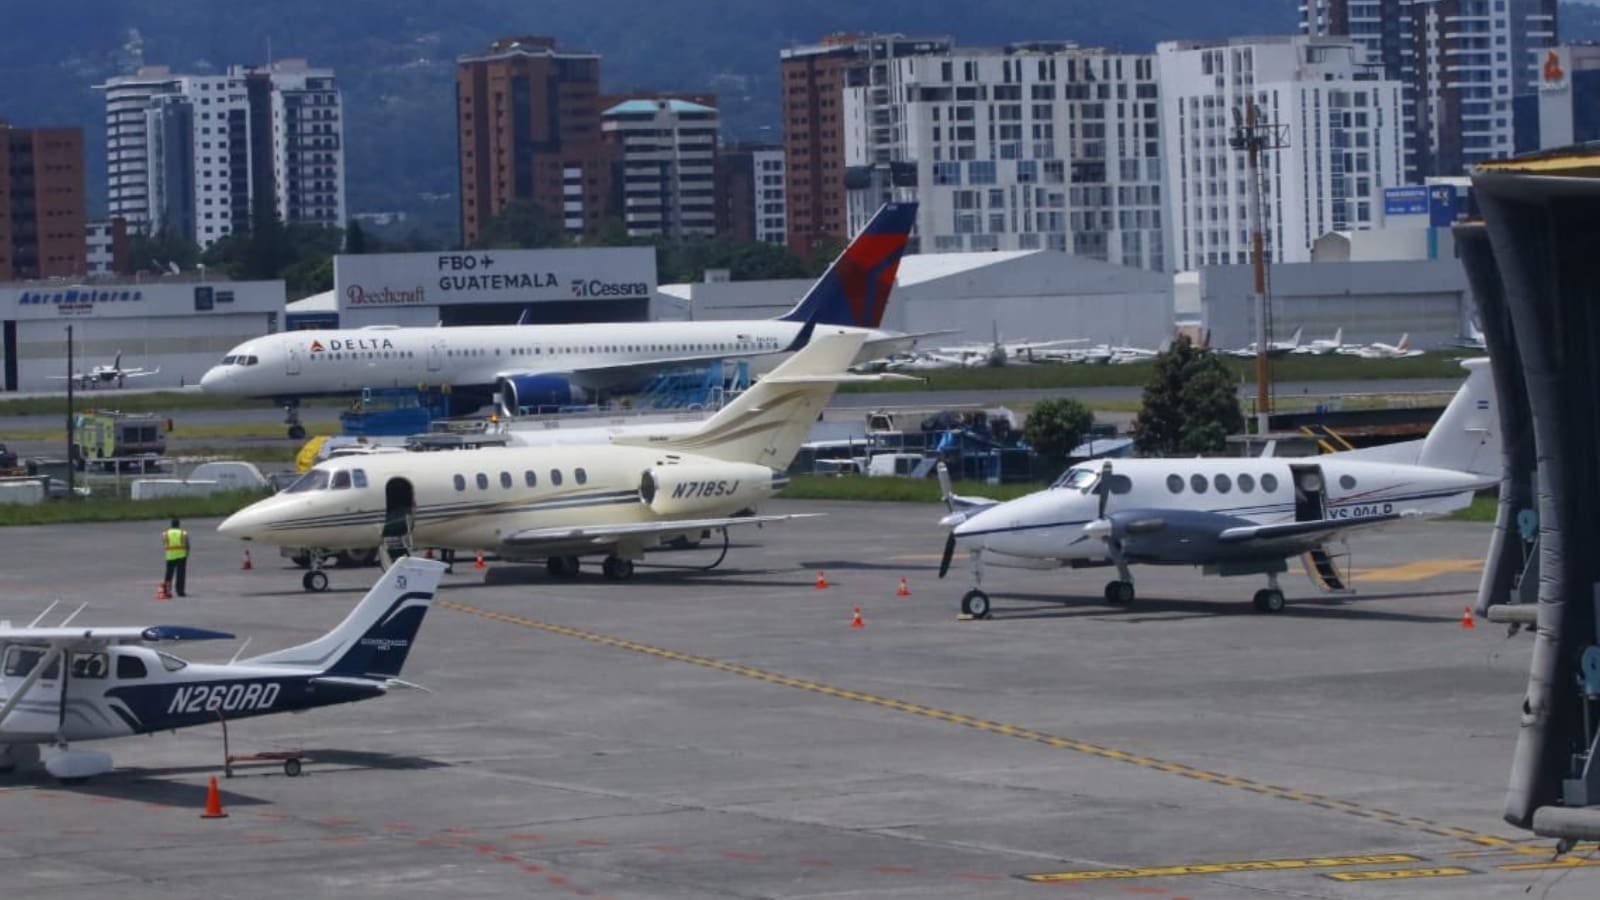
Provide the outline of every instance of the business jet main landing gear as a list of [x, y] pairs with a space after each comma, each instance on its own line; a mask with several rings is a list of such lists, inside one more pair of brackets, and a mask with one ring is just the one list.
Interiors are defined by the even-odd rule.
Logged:
[[298, 400], [289, 400], [284, 403], [285, 417], [284, 421], [287, 427], [287, 436], [293, 440], [303, 440], [307, 435], [300, 418]]
[[607, 556], [602, 563], [602, 572], [606, 578], [616, 581], [628, 581], [634, 576], [634, 564], [632, 560], [616, 556]]
[[578, 556], [551, 556], [546, 559], [547, 573], [554, 578], [572, 578], [577, 576], [580, 570], [580, 562]]
[[1285, 598], [1278, 584], [1276, 573], [1268, 573], [1269, 584], [1267, 588], [1257, 591], [1253, 597], [1253, 606], [1256, 611], [1264, 613], [1281, 613], [1285, 607]]

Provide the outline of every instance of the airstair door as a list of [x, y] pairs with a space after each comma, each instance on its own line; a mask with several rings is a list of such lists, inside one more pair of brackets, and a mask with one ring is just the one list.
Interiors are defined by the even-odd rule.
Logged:
[[1326, 518], [1325, 497], [1325, 483], [1321, 466], [1316, 464], [1296, 464], [1290, 466], [1294, 489], [1296, 521], [1314, 521]]

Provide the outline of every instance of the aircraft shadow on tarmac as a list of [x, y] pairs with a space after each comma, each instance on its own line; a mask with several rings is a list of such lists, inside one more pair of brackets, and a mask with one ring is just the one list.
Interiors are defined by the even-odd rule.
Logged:
[[[1033, 593], [996, 593], [992, 620], [1093, 618], [1118, 619], [1133, 623], [1231, 617], [1263, 618], [1247, 601], [1151, 597], [1140, 597], [1131, 608], [1108, 606], [1098, 597], [1084, 596], [1080, 597]], [[1383, 594], [1321, 596], [1289, 601], [1280, 616], [1313, 619], [1362, 620], [1437, 624], [1458, 621], [1455, 614], [1408, 613], [1362, 607], [1363, 602], [1426, 597], [1469, 596], [1470, 592], [1442, 590]], [[1018, 601], [1032, 605], [1019, 607]]]
[[[214, 763], [185, 766], [155, 767], [120, 767], [83, 784], [62, 784], [40, 767], [6, 780], [8, 786], [31, 786], [127, 801], [162, 803], [175, 806], [200, 806], [204, 804], [207, 786], [170, 780], [175, 778], [216, 774], [219, 767]], [[329, 775], [348, 770], [408, 771], [447, 768], [451, 764], [425, 757], [369, 751], [328, 748], [303, 750], [299, 754], [305, 765], [301, 778]], [[232, 765], [235, 775], [230, 779], [218, 779], [229, 805], [256, 805], [270, 802], [228, 792], [226, 787], [245, 778], [269, 776], [283, 777], [281, 760], [236, 760]]]

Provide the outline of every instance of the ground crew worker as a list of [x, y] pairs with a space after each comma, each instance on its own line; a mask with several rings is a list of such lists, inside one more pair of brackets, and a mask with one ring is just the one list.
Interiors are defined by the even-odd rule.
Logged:
[[170, 591], [174, 586], [176, 595], [180, 597], [186, 596], [186, 565], [190, 550], [190, 541], [188, 532], [180, 527], [180, 520], [174, 516], [170, 522], [170, 527], [163, 532], [163, 542], [165, 554], [165, 576], [163, 581]]

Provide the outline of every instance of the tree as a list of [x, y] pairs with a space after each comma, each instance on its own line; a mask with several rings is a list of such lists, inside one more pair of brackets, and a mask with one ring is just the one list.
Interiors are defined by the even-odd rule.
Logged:
[[151, 272], [165, 273], [171, 271], [170, 266], [174, 264], [183, 270], [192, 270], [201, 259], [200, 248], [193, 242], [168, 229], [163, 229], [160, 233], [153, 235], [135, 233], [129, 236], [129, 268], [134, 273]]
[[358, 255], [370, 252], [368, 238], [365, 231], [358, 220], [352, 218], [347, 225], [344, 237], [344, 252], [353, 255]]
[[474, 249], [552, 248], [566, 246], [570, 243], [560, 218], [549, 210], [528, 200], [514, 200], [485, 222], [473, 246]]
[[1094, 414], [1082, 403], [1072, 398], [1063, 397], [1046, 399], [1036, 404], [1028, 416], [1023, 429], [1023, 437], [1040, 457], [1056, 465], [1064, 465], [1071, 450], [1081, 444], [1094, 425]]
[[1139, 454], [1151, 456], [1215, 453], [1225, 449], [1227, 436], [1243, 431], [1244, 421], [1231, 374], [1219, 358], [1209, 352], [1197, 349], [1187, 336], [1180, 336], [1169, 349], [1157, 357], [1154, 374], [1144, 390], [1142, 406], [1131, 431]]

